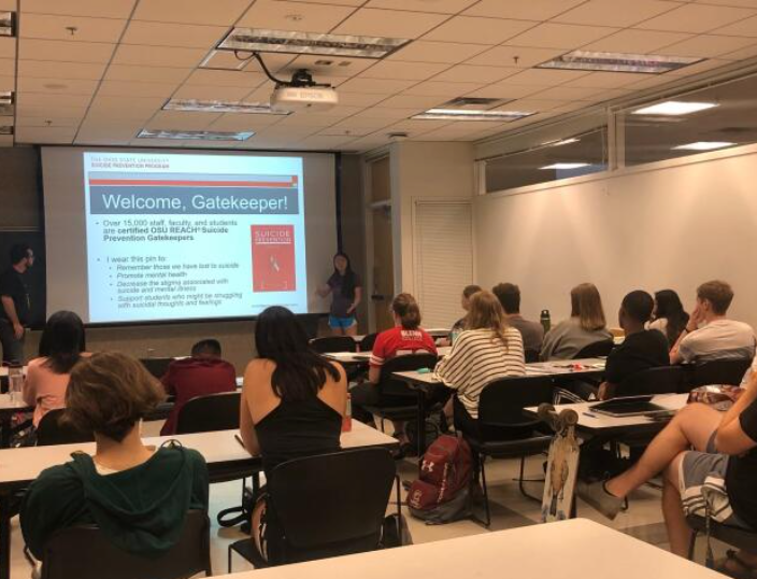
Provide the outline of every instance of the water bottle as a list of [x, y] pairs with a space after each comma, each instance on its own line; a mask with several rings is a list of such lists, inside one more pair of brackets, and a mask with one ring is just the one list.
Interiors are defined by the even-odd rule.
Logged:
[[540, 317], [540, 321], [546, 334], [551, 328], [551, 319], [549, 310], [545, 309], [541, 311]]
[[351, 396], [348, 392], [346, 400], [346, 412], [343, 418], [342, 427], [341, 432], [350, 432], [352, 428], [352, 413], [351, 400]]
[[13, 362], [9, 368], [9, 393], [11, 402], [20, 402], [22, 397], [23, 385], [23, 375], [22, 366], [17, 362]]

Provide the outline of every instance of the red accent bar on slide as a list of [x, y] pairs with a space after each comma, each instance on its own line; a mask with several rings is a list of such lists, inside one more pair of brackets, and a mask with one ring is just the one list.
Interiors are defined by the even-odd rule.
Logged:
[[276, 182], [234, 181], [208, 181], [174, 180], [108, 179], [90, 179], [90, 185], [132, 186], [201, 186], [205, 187], [209, 186], [230, 187], [256, 187], [279, 188], [291, 188], [297, 186], [297, 177], [295, 176], [290, 181]]

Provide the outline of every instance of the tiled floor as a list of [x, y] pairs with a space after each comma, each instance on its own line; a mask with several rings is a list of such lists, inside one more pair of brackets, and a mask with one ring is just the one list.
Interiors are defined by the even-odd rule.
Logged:
[[[515, 479], [518, 474], [518, 462], [514, 460], [500, 460], [488, 463], [487, 471], [492, 511], [492, 531], [514, 528], [539, 523], [539, 504], [520, 495]], [[652, 544], [667, 548], [666, 534], [660, 510], [660, 492], [646, 485], [631, 496], [629, 510], [611, 522], [580, 501], [578, 507], [578, 515], [615, 528]], [[227, 544], [245, 536], [236, 528], [229, 529], [219, 528], [215, 521], [215, 516], [221, 509], [239, 504], [240, 494], [240, 482], [211, 485], [211, 518], [213, 522], [211, 547], [214, 574], [222, 574], [227, 572]], [[469, 520], [438, 526], [429, 526], [408, 516], [404, 507], [414, 543], [421, 543], [488, 532], [485, 528]], [[31, 569], [22, 552], [23, 544], [17, 519], [13, 521], [11, 578], [30, 578]], [[538, 479], [542, 474], [542, 458], [536, 457], [527, 462], [527, 478]], [[402, 479], [413, 479], [417, 473], [414, 461], [409, 459], [401, 462], [400, 467]], [[527, 483], [527, 488], [533, 495], [541, 495], [542, 483]], [[251, 568], [247, 563], [238, 558], [234, 562], [234, 571], [239, 572]], [[152, 435], [157, 426], [153, 424], [146, 424], [145, 435]], [[723, 546], [717, 546], [717, 555], [723, 552]], [[702, 563], [702, 541], [699, 558]], [[556, 576], [560, 576], [560, 569], [556, 567]], [[502, 573], [507, 577], [507, 569]]]

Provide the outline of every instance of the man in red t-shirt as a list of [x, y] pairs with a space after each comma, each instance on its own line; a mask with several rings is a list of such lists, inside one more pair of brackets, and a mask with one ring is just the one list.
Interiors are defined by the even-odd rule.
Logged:
[[216, 339], [206, 339], [192, 346], [191, 357], [173, 361], [161, 381], [168, 395], [176, 396], [174, 406], [161, 431], [161, 435], [170, 435], [175, 434], [179, 415], [183, 406], [191, 399], [200, 396], [236, 391], [236, 372], [234, 366], [221, 358], [221, 345]]
[[[364, 408], [383, 404], [394, 404], [382, 396], [377, 386], [381, 379], [382, 365], [391, 358], [405, 354], [424, 353], [437, 354], [434, 339], [420, 327], [421, 318], [418, 306], [411, 294], [400, 294], [393, 301], [392, 308], [395, 327], [380, 333], [376, 339], [370, 360], [369, 381], [353, 387], [350, 391], [352, 415], [356, 420], [373, 425], [373, 415]], [[395, 430], [394, 436], [399, 439], [401, 445], [408, 443], [403, 422], [393, 422]]]

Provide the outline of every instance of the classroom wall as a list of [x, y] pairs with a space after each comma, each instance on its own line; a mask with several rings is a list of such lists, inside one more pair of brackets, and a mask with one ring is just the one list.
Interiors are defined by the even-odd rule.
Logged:
[[405, 141], [392, 144], [390, 148], [390, 164], [392, 203], [392, 215], [395, 294], [402, 291], [416, 293], [413, 270], [414, 234], [413, 221], [413, 206], [417, 199], [468, 199], [474, 194], [474, 177], [473, 144], [461, 142], [420, 142]]
[[611, 177], [571, 185], [534, 187], [515, 196], [502, 193], [478, 196], [475, 205], [477, 280], [487, 287], [504, 280], [518, 284], [522, 291], [522, 311], [527, 318], [538, 318], [541, 309], [549, 308], [554, 323], [570, 314], [569, 290], [576, 284], [588, 281], [595, 283], [601, 292], [609, 325], [616, 325], [618, 305], [627, 291], [640, 288], [651, 292], [670, 287], [679, 293], [687, 309], [692, 310], [697, 284], [718, 277], [731, 283], [736, 293], [730, 315], [756, 326], [756, 145], [694, 156], [685, 161], [664, 162], [641, 168], [624, 170]]

